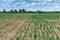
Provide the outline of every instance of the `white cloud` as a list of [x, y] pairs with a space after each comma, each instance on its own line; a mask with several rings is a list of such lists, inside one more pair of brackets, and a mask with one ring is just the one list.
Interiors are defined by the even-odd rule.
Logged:
[[6, 2], [11, 2], [16, 0], [3, 0]]
[[40, 1], [42, 0], [38, 0]]
[[32, 3], [29, 5], [39, 5], [41, 3]]
[[59, 5], [57, 5], [53, 7], [57, 8], [60, 8], [60, 6]]
[[54, 0], [45, 0], [43, 1], [48, 2], [52, 1]]
[[16, 5], [21, 4], [22, 5], [26, 3], [27, 2], [17, 2], [15, 3]]
[[31, 4], [26, 4], [23, 6], [27, 7], [36, 5], [40, 5], [42, 3], [29, 3]]
[[32, 0], [35, 1], [42, 1], [40, 0]]
[[47, 4], [45, 3], [53, 1], [54, 0], [43, 0], [43, 4]]

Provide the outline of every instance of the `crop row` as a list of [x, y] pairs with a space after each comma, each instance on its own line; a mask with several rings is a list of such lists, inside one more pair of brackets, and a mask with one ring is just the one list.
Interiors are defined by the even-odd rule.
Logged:
[[[57, 23], [45, 21], [41, 21], [43, 22], [36, 20], [37, 21], [31, 20], [27, 20], [27, 21], [19, 31], [13, 39], [18, 40], [60, 40], [60, 38], [59, 38], [57, 33], [54, 31], [55, 29], [59, 30], [60, 26], [59, 29], [56, 25]], [[20, 36], [19, 37], [19, 35], [20, 35]]]

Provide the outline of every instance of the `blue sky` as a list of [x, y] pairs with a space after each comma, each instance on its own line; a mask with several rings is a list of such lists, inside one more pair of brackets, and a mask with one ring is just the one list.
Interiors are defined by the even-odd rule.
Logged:
[[31, 10], [36, 11], [37, 9], [43, 11], [60, 11], [60, 0], [0, 0], [0, 10], [6, 9], [7, 10], [15, 9], [20, 10], [18, 9], [23, 9], [23, 8], [27, 10]]

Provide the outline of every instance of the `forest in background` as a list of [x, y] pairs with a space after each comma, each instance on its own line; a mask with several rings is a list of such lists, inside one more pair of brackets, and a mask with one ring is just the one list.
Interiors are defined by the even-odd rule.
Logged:
[[41, 10], [33, 11], [27, 11], [24, 9], [18, 9], [20, 10], [14, 9], [16, 10], [11, 9], [10, 11], [6, 11], [4, 8], [2, 12], [1, 10], [0, 13], [60, 13], [60, 11], [39, 11]]

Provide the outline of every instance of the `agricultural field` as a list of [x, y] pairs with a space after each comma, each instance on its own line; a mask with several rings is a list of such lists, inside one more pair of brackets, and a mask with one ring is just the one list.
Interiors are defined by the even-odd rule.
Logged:
[[60, 40], [60, 13], [1, 13], [0, 16], [0, 40]]

